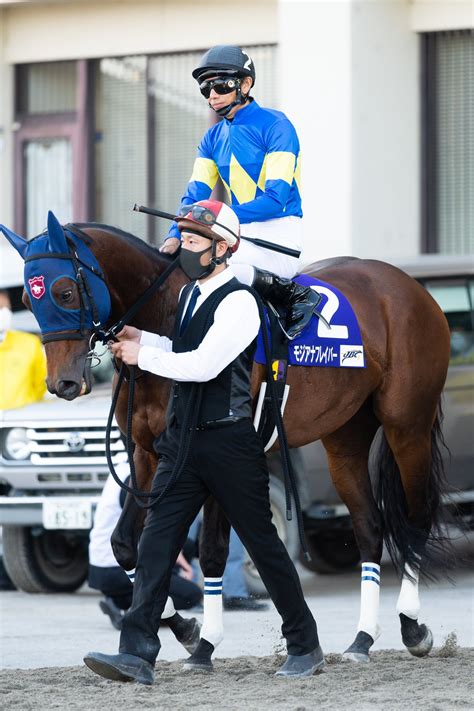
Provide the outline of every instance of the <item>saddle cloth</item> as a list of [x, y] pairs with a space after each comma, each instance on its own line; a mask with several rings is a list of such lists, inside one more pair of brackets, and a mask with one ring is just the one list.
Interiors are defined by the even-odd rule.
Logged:
[[[328, 323], [330, 328], [321, 320], [314, 315], [309, 324], [299, 337], [288, 343], [288, 364], [294, 366], [340, 367], [365, 368], [364, 348], [357, 318], [351, 305], [347, 299], [336, 287], [303, 274], [295, 277], [294, 281], [305, 286], [311, 287], [321, 294], [322, 298], [321, 304], [318, 310]], [[257, 346], [254, 358], [256, 362], [261, 364], [266, 362], [261, 329], [257, 341]]]

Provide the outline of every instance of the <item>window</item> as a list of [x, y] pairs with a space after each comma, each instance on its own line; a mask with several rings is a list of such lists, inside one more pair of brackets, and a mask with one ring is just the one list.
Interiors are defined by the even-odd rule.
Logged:
[[[213, 120], [210, 110], [200, 93], [191, 73], [199, 61], [202, 52], [189, 52], [163, 55], [151, 58], [150, 63], [148, 89], [152, 119], [153, 161], [153, 173], [151, 177], [153, 181], [152, 200], [155, 206], [165, 211], [175, 213], [191, 173], [197, 147], [201, 138]], [[167, 233], [170, 225], [168, 220], [151, 218], [155, 221], [151, 225], [159, 243]]]
[[[118, 226], [152, 242], [160, 243], [169, 230], [169, 221], [146, 216], [132, 211], [134, 201], [170, 212], [176, 211], [191, 173], [197, 147], [205, 131], [216, 119], [216, 115], [208, 107], [191, 73], [204, 52], [199, 51], [170, 53], [151, 57], [139, 56], [120, 58], [105, 58], [95, 63], [94, 69], [95, 89], [95, 208], [93, 218], [98, 221]], [[248, 48], [257, 68], [256, 89], [252, 93], [261, 104], [277, 108], [276, 95], [275, 47], [262, 45]]]
[[37, 234], [45, 228], [48, 210], [52, 210], [62, 222], [84, 218], [86, 212], [84, 184], [85, 160], [81, 158], [87, 151], [87, 128], [79, 116], [77, 97], [82, 95], [82, 88], [86, 82], [86, 62], [80, 61], [58, 62], [18, 65], [15, 70], [15, 102], [18, 127], [14, 134], [15, 150], [15, 226], [18, 232], [29, 238]]
[[[204, 52], [170, 53], [148, 57], [144, 55], [22, 65], [16, 67], [16, 117], [21, 125], [15, 136], [16, 148], [16, 211], [15, 224], [18, 231], [31, 237], [44, 228], [48, 209], [52, 209], [62, 221], [95, 221], [117, 226], [151, 242], [160, 242], [169, 230], [169, 222], [132, 211], [135, 202], [171, 212], [176, 210], [191, 173], [198, 143], [206, 130], [218, 117], [208, 107], [191, 73]], [[257, 67], [257, 82], [252, 94], [263, 106], [278, 108], [276, 58], [276, 46], [260, 45], [247, 48]]]
[[424, 286], [437, 302], [445, 313], [451, 333], [451, 365], [461, 365], [474, 363], [474, 314], [473, 309], [474, 279], [451, 279], [449, 280], [436, 280], [425, 282]]
[[70, 221], [72, 214], [72, 154], [71, 141], [67, 138], [41, 138], [36, 140], [28, 140], [23, 143], [26, 207], [26, 234], [32, 236], [40, 233], [46, 225], [47, 210], [52, 210], [58, 219], [64, 223]]
[[58, 62], [19, 65], [17, 69], [17, 113], [31, 115], [71, 112], [76, 110], [76, 61]]
[[94, 137], [95, 161], [95, 204], [94, 219], [99, 222], [114, 225], [143, 238], [147, 236], [146, 217], [132, 211], [133, 203], [147, 203], [147, 126], [146, 73], [147, 59], [143, 56], [119, 58], [104, 58], [95, 64], [95, 133]]
[[423, 231], [424, 251], [448, 254], [474, 254], [474, 34], [468, 30], [425, 34], [423, 38], [424, 91], [423, 100]]

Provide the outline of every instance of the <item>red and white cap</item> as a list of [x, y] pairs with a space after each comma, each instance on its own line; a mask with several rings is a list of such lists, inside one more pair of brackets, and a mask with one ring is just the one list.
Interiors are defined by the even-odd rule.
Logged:
[[226, 204], [217, 200], [203, 200], [189, 206], [189, 211], [177, 220], [177, 223], [180, 233], [187, 232], [195, 233], [210, 239], [214, 239], [227, 242], [230, 251], [233, 253], [237, 250], [240, 242], [240, 225], [239, 220], [235, 212]]

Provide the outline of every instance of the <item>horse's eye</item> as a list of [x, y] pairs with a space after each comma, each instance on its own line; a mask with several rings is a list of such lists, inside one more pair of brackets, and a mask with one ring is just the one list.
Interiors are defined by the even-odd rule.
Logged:
[[61, 293], [61, 299], [64, 303], [68, 303], [72, 301], [73, 297], [73, 293], [72, 288]]

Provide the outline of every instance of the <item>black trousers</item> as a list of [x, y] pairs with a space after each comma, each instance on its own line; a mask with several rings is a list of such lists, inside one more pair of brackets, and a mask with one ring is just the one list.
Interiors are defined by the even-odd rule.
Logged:
[[[229, 427], [195, 432], [190, 453], [184, 469], [176, 483], [157, 506], [149, 511], [139, 545], [132, 606], [124, 617], [120, 641], [120, 652], [133, 654], [154, 663], [161, 645], [157, 635], [161, 613], [164, 608], [173, 565], [186, 539], [189, 527], [210, 493], [216, 498], [253, 560], [274, 603], [283, 620], [282, 629], [289, 654], [302, 655], [310, 652], [318, 646], [316, 623], [305, 601], [297, 572], [272, 522], [269, 501], [269, 476], [261, 442], [253, 427], [251, 420], [242, 420]], [[153, 491], [158, 494], [169, 480], [177, 450], [180, 430], [168, 428], [156, 448], [161, 457], [153, 483]]]

